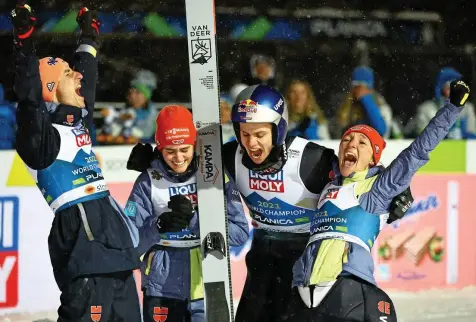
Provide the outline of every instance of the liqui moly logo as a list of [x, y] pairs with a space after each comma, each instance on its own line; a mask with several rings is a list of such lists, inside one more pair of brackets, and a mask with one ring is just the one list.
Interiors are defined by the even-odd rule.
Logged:
[[72, 131], [76, 138], [76, 143], [78, 147], [80, 147], [91, 144], [91, 139], [87, 131], [85, 130], [77, 129], [73, 129]]
[[197, 187], [195, 183], [186, 185], [179, 186], [169, 187], [169, 197], [171, 197], [177, 195], [183, 195], [190, 199], [193, 205], [195, 205], [198, 203], [197, 196]]
[[254, 171], [249, 171], [249, 185], [250, 189], [255, 190], [259, 190], [263, 191], [283, 193], [284, 192], [283, 173], [282, 171], [278, 172], [279, 173], [263, 175], [252, 172]]

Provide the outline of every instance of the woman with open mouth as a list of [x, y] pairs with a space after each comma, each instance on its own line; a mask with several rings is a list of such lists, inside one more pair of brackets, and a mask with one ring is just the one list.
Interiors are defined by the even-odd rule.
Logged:
[[[202, 280], [198, 203], [196, 178], [199, 170], [195, 149], [197, 134], [191, 113], [184, 106], [170, 105], [163, 108], [157, 115], [155, 141], [157, 146], [154, 152], [150, 144], [133, 149], [131, 158], [138, 154], [150, 157], [151, 163], [147, 160], [147, 166], [137, 179], [126, 206], [126, 212], [135, 222], [140, 232], [147, 231], [147, 227], [158, 227], [155, 234], [140, 234], [139, 253], [144, 254], [141, 266], [143, 299], [143, 322], [154, 322], [159, 317], [172, 321], [204, 322], [204, 292]], [[225, 190], [227, 194], [227, 210], [229, 233], [229, 245], [239, 246], [245, 243], [249, 236], [248, 225], [240, 198], [232, 182], [225, 179]], [[129, 161], [128, 168], [133, 165]]]
[[334, 178], [324, 189], [320, 196], [317, 209], [311, 223], [311, 235], [308, 245], [293, 270], [294, 276], [293, 281], [295, 299], [293, 312], [301, 311], [292, 317], [291, 321], [397, 321], [395, 309], [391, 300], [385, 292], [377, 287], [373, 275], [373, 264], [371, 249], [383, 225], [387, 221], [389, 209], [393, 198], [407, 188], [415, 173], [429, 161], [429, 153], [445, 138], [456, 121], [469, 95], [469, 87], [462, 81], [456, 81], [451, 84], [450, 100], [436, 115], [416, 140], [406, 149], [385, 169], [378, 164], [385, 146], [385, 141], [375, 129], [366, 125], [358, 125], [350, 128], [343, 135], [339, 148], [339, 165]]
[[[288, 113], [285, 98], [277, 90], [265, 85], [254, 85], [246, 88], [238, 95], [232, 108], [231, 118], [237, 140], [223, 145], [223, 162], [231, 181], [235, 182], [238, 190], [249, 209], [254, 231], [251, 247], [246, 256], [247, 276], [235, 318], [235, 322], [272, 322], [287, 321], [292, 297], [292, 267], [301, 255], [308, 242], [311, 219], [316, 211], [319, 195], [329, 181], [329, 173], [339, 165], [334, 151], [302, 138], [288, 135]], [[145, 146], [136, 144], [137, 153], [130, 158], [127, 168], [136, 170], [144, 166], [149, 166], [150, 160], [147, 155], [139, 152]], [[400, 198], [412, 199], [408, 192], [403, 192], [393, 202], [392, 218], [400, 218], [406, 212], [408, 204], [400, 205]]]

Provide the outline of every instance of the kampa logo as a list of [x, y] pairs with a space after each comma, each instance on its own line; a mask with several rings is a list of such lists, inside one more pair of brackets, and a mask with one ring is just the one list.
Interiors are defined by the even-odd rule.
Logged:
[[283, 172], [281, 171], [274, 174], [263, 175], [255, 173], [250, 170], [249, 173], [249, 185], [250, 189], [257, 190], [284, 193]]
[[216, 131], [212, 130], [207, 130], [205, 131], [201, 131], [199, 132], [199, 136], [216, 136]]
[[216, 179], [217, 178], [219, 173], [218, 168], [214, 165], [213, 160], [213, 151], [211, 145], [204, 145], [203, 148], [202, 159], [203, 157], [201, 164], [201, 173], [203, 174], [205, 183], [206, 182], [210, 182], [215, 183]]
[[18, 273], [19, 272], [18, 265], [19, 258], [18, 249], [19, 210], [19, 198], [11, 196], [7, 197], [0, 197], [0, 223], [1, 227], [0, 244], [0, 308], [12, 308], [17, 306], [19, 298], [18, 297], [19, 284]]
[[198, 203], [197, 196], [197, 188], [195, 183], [191, 184], [181, 186], [169, 187], [169, 197], [171, 197], [177, 195], [183, 195], [187, 197], [191, 200], [192, 204], [196, 205]]

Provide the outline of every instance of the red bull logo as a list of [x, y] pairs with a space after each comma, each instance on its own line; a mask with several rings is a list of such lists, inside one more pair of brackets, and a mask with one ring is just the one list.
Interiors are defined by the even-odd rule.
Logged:
[[248, 99], [240, 102], [238, 108], [238, 112], [251, 113], [256, 113], [257, 111], [257, 106], [258, 104], [254, 101], [250, 99]]

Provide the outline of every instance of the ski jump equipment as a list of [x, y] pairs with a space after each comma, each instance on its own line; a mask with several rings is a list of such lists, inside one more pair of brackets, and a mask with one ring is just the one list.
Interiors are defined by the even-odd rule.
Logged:
[[197, 174], [197, 185], [198, 205], [202, 251], [202, 266], [204, 289], [205, 314], [207, 322], [228, 322], [234, 320], [232, 297], [231, 275], [228, 242], [228, 226], [224, 190], [224, 175], [221, 150], [222, 144], [220, 119], [219, 92], [216, 47], [216, 32], [214, 0], [185, 0], [190, 74], [191, 94], [193, 117], [198, 132], [197, 141], [197, 151], [199, 159], [199, 170]]

